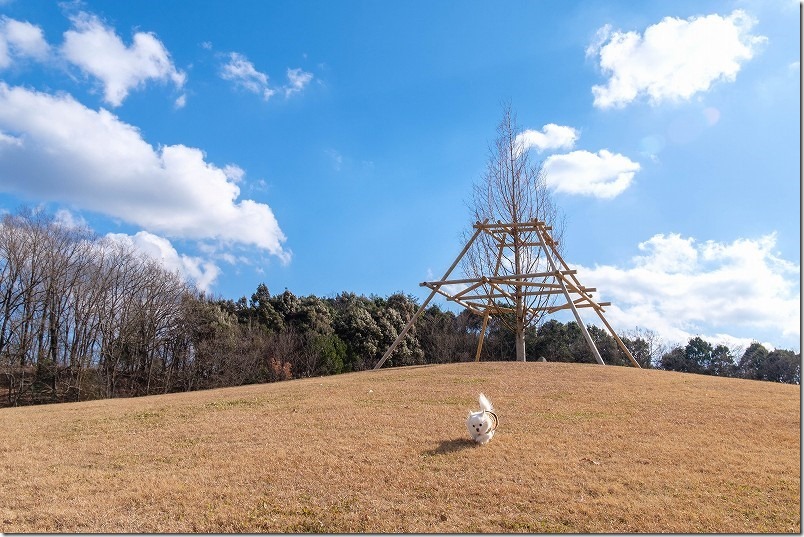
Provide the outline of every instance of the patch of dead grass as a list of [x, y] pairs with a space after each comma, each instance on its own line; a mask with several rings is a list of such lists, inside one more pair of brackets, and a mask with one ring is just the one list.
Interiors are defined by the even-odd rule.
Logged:
[[[183, 394], [0, 410], [3, 433], [0, 443], [0, 532], [667, 532], [800, 532], [800, 390], [798, 386], [595, 365], [509, 362], [412, 367]], [[468, 440], [463, 421], [482, 390], [493, 400], [501, 425], [490, 445], [476, 446]]]

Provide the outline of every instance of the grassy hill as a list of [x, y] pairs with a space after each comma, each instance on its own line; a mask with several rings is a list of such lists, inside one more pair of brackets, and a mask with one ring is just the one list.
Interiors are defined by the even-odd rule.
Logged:
[[[183, 394], [0, 410], [3, 433], [0, 442], [0, 532], [250, 532], [309, 531], [342, 532], [800, 532], [800, 386], [597, 365], [509, 362], [412, 367]], [[501, 423], [493, 442], [479, 447], [469, 442], [464, 423], [467, 411], [476, 409], [480, 390], [492, 399]]]

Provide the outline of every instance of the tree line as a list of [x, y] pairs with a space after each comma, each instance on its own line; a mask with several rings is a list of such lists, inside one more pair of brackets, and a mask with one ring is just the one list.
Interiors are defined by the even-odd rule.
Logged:
[[[372, 369], [418, 307], [416, 299], [400, 292], [383, 298], [344, 292], [333, 297], [297, 296], [288, 290], [274, 295], [261, 283], [252, 295], [235, 300], [205, 296], [162, 265], [130, 247], [80, 228], [65, 227], [41, 211], [21, 210], [0, 219], [0, 405], [6, 406], [145, 395], [249, 384]], [[716, 346], [696, 337], [685, 346], [667, 348], [653, 331], [637, 329], [623, 335], [623, 341], [641, 366], [697, 373], [796, 383], [800, 382], [800, 354], [752, 345], [741, 355], [721, 345]], [[385, 367], [474, 360], [483, 320], [467, 311], [456, 313], [434, 305], [427, 309], [389, 359]], [[568, 362], [595, 362], [577, 323], [552, 320], [527, 328], [525, 335], [531, 359]], [[506, 319], [490, 319], [484, 342], [482, 360], [511, 360], [516, 354], [516, 337]], [[609, 333], [592, 325], [587, 328], [607, 365], [630, 364]]]

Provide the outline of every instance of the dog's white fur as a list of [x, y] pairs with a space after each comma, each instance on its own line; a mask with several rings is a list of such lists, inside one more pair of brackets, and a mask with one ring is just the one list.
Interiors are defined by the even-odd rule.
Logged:
[[497, 427], [497, 417], [495, 413], [491, 402], [484, 394], [479, 393], [479, 401], [481, 410], [474, 412], [470, 412], [466, 420], [467, 429], [471, 438], [476, 442], [480, 444], [487, 444], [493, 437]]

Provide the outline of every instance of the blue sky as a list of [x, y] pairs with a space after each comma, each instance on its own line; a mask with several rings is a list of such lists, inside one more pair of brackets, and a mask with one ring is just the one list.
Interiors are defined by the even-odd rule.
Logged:
[[21, 204], [44, 207], [66, 223], [85, 223], [99, 233], [141, 248], [213, 295], [236, 299], [265, 282], [271, 291], [330, 296], [345, 291], [383, 296], [400, 291], [424, 298], [427, 294], [417, 283], [440, 276], [462, 248], [461, 232], [471, 224], [468, 206], [473, 185], [482, 175], [504, 102], [510, 102], [535, 159], [543, 162], [555, 201], [566, 216], [565, 257], [584, 284], [598, 288], [598, 298], [614, 302], [606, 316], [619, 331], [648, 327], [673, 344], [696, 334], [737, 348], [755, 340], [774, 346], [800, 349], [800, 5], [794, 1], [595, 2], [539, 1], [517, 2], [198, 1], [92, 1], [55, 3], [6, 0], [0, 2], [0, 209], [12, 211]]

